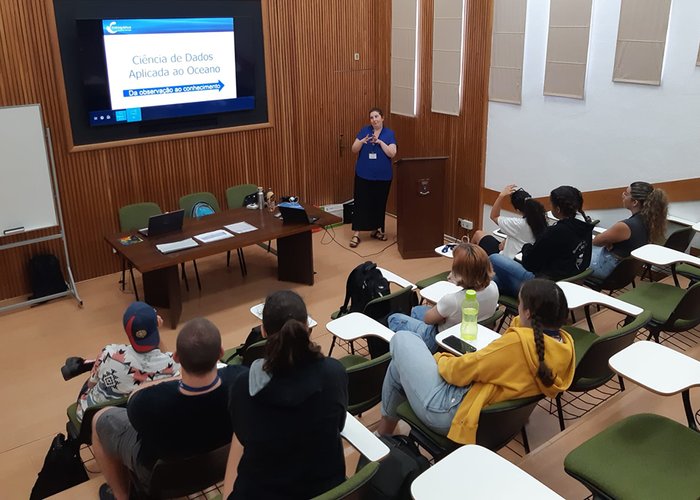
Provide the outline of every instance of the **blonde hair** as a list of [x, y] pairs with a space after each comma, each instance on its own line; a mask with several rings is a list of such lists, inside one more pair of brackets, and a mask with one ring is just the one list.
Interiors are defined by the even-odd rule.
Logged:
[[453, 250], [453, 256], [452, 275], [456, 280], [457, 284], [466, 289], [482, 290], [488, 286], [494, 273], [492, 266], [487, 254], [480, 246], [470, 243], [462, 243]]

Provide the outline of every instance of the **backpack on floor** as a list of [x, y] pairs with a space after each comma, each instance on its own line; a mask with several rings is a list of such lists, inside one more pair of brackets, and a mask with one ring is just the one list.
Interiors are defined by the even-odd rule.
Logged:
[[57, 434], [53, 440], [44, 461], [43, 466], [31, 491], [30, 500], [38, 500], [43, 499], [88, 480], [88, 477], [77, 448], [62, 434]]
[[33, 256], [29, 261], [28, 269], [32, 295], [28, 298], [31, 300], [47, 296], [66, 291], [67, 287], [57, 257], [51, 254], [41, 254]]
[[[408, 500], [412, 499], [410, 487], [414, 479], [429, 467], [430, 463], [427, 458], [421, 455], [417, 447], [408, 437], [401, 435], [381, 436], [380, 438], [390, 449], [389, 455], [380, 461], [379, 469], [369, 482], [368, 488], [364, 497], [365, 500]], [[369, 461], [362, 455], [358, 464], [358, 470]]]
[[212, 206], [208, 203], [203, 201], [199, 201], [193, 205], [191, 212], [191, 218], [200, 218], [209, 215], [216, 213]]
[[375, 263], [368, 261], [359, 265], [349, 274], [346, 284], [346, 293], [343, 305], [340, 308], [340, 314], [343, 315], [350, 312], [363, 312], [366, 305], [372, 300], [390, 294], [389, 284], [377, 267]]

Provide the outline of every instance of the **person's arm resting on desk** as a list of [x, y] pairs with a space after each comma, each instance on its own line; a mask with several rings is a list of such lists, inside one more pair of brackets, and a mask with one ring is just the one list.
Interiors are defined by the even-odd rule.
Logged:
[[631, 236], [631, 231], [628, 225], [623, 222], [617, 222], [607, 230], [595, 236], [593, 240], [593, 245], [598, 246], [603, 246], [610, 249], [614, 243], [616, 243], [628, 240]]

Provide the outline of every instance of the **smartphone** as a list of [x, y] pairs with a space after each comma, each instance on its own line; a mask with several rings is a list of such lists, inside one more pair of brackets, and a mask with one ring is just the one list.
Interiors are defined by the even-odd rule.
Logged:
[[453, 335], [451, 335], [444, 339], [443, 343], [459, 352], [463, 354], [476, 352], [476, 348], [470, 344], [457, 337]]

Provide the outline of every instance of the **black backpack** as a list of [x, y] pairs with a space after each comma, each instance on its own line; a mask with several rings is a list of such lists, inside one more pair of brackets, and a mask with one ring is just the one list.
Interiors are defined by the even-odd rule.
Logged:
[[[417, 447], [408, 437], [401, 435], [393, 436], [380, 436], [380, 438], [390, 449], [389, 455], [380, 461], [379, 469], [369, 482], [368, 487], [363, 498], [367, 500], [409, 500], [413, 498], [410, 491], [410, 487], [414, 479], [429, 467], [429, 462], [427, 458], [421, 455]], [[363, 467], [368, 461], [363, 455], [359, 461], [357, 469]]]
[[57, 257], [51, 254], [42, 254], [33, 256], [29, 261], [28, 269], [31, 288], [33, 293], [29, 298], [29, 300], [35, 299], [66, 291], [67, 287]]
[[30, 494], [30, 500], [36, 500], [43, 499], [88, 480], [88, 477], [76, 445], [65, 438], [64, 434], [59, 434], [53, 439], [36, 482]]
[[363, 312], [366, 305], [372, 300], [390, 294], [389, 284], [377, 267], [375, 263], [368, 261], [354, 268], [347, 278], [346, 287], [346, 293], [343, 305], [340, 308], [340, 314], [343, 315], [350, 312]]

